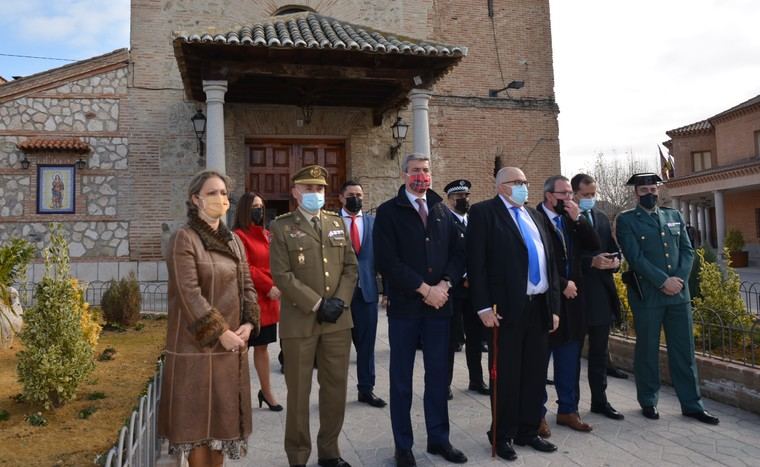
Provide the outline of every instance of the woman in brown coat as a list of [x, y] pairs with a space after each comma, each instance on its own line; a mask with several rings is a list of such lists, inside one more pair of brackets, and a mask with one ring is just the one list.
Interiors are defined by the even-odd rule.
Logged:
[[158, 433], [169, 441], [170, 453], [187, 453], [190, 466], [222, 466], [225, 455], [235, 460], [246, 455], [248, 437], [252, 429], [250, 383], [247, 353], [249, 336], [258, 334], [260, 314], [243, 247], [238, 237], [231, 232], [222, 221], [229, 207], [227, 195], [228, 177], [212, 171], [203, 171], [192, 178], [188, 191], [188, 223], [172, 235], [166, 258], [169, 276], [168, 293], [169, 316], [163, 380], [159, 412]]

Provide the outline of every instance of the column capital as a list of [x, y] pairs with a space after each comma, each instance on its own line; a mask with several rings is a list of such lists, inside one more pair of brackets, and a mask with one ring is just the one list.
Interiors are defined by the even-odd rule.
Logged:
[[202, 82], [203, 86], [203, 90], [206, 95], [206, 103], [224, 103], [224, 97], [228, 89], [228, 82], [225, 80], [205, 80]]
[[410, 91], [408, 95], [411, 101], [413, 109], [418, 108], [422, 108], [427, 109], [429, 101], [432, 96], [432, 92], [427, 90], [419, 89], [414, 88]]

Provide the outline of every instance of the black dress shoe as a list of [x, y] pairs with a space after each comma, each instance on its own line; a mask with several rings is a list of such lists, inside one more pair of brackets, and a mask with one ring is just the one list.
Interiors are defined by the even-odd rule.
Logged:
[[416, 461], [413, 454], [411, 450], [396, 449], [394, 457], [396, 462], [397, 467], [416, 467]]
[[619, 412], [615, 409], [608, 403], [604, 405], [600, 406], [596, 406], [592, 405], [590, 411], [593, 413], [601, 414], [611, 419], [616, 420], [624, 420], [624, 415]]
[[508, 461], [513, 461], [517, 459], [517, 455], [515, 451], [511, 442], [509, 441], [505, 441], [507, 442], [497, 443], [496, 450], [496, 454], [500, 457]]
[[487, 386], [482, 382], [470, 382], [468, 388], [470, 390], [475, 391], [482, 395], [490, 395], [490, 390], [488, 386]]
[[330, 459], [318, 459], [318, 465], [321, 467], [351, 467], [349, 463], [348, 463], [340, 457], [336, 458]]
[[607, 370], [607, 375], [616, 378], [624, 379], [628, 379], [629, 375], [615, 367], [608, 367]]
[[516, 438], [514, 443], [520, 446], [529, 446], [538, 451], [547, 453], [557, 451], [557, 446], [548, 441], [545, 440], [539, 436], [535, 436], [528, 438]]
[[428, 453], [442, 456], [445, 459], [450, 462], [459, 464], [466, 463], [468, 459], [463, 452], [455, 448], [451, 444], [443, 445], [430, 445], [430, 443], [427, 447], [427, 451]]
[[371, 406], [381, 408], [386, 406], [388, 404], [384, 400], [378, 397], [372, 392], [359, 392], [358, 397], [358, 401], [364, 403], [371, 405]]
[[706, 411], [702, 411], [700, 412], [684, 413], [685, 416], [696, 419], [704, 423], [714, 425], [719, 425], [719, 419], [713, 415]]
[[659, 413], [656, 407], [654, 406], [649, 406], [645, 407], [642, 407], [642, 414], [647, 418], [653, 420], [658, 420], [659, 418]]

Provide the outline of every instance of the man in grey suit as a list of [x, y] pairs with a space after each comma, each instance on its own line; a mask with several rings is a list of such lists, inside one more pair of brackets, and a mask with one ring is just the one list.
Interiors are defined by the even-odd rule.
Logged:
[[349, 233], [349, 238], [358, 260], [359, 278], [351, 302], [351, 308], [354, 325], [352, 336], [357, 355], [358, 400], [371, 406], [381, 408], [386, 406], [386, 402], [374, 394], [375, 376], [374, 354], [378, 316], [378, 293], [373, 249], [372, 232], [375, 217], [362, 212], [363, 188], [357, 181], [349, 180], [343, 184], [339, 197], [342, 207], [340, 214]]

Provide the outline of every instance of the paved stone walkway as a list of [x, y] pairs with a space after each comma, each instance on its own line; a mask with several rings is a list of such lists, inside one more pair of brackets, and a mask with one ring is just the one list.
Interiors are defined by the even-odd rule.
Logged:
[[[635, 387], [632, 380], [609, 379], [608, 395], [612, 404], [627, 417], [623, 422], [613, 421], [589, 412], [589, 395], [584, 364], [582, 379], [581, 416], [595, 428], [589, 435], [554, 425], [556, 405], [550, 407], [549, 421], [553, 433], [550, 440], [559, 446], [559, 450], [551, 454], [541, 454], [529, 448], [517, 447], [518, 460], [511, 463], [491, 457], [485, 434], [490, 422], [488, 397], [467, 391], [467, 374], [464, 352], [456, 355], [454, 383], [454, 398], [449, 404], [452, 443], [467, 454], [470, 466], [524, 465], [535, 466], [639, 466], [643, 465], [738, 466], [760, 466], [760, 416], [706, 399], [705, 406], [722, 420], [719, 426], [708, 426], [682, 416], [673, 389], [666, 385], [661, 392], [659, 407], [661, 417], [659, 421], [649, 421], [641, 415], [635, 397]], [[393, 466], [393, 442], [388, 408], [378, 409], [356, 402], [356, 375], [353, 355], [349, 378], [348, 402], [340, 444], [343, 457], [354, 467], [368, 467]], [[242, 461], [226, 462], [226, 466], [266, 467], [288, 466], [283, 447], [285, 411], [278, 413], [256, 408], [253, 414], [254, 431], [251, 437], [248, 457]], [[422, 405], [423, 384], [422, 355], [418, 352], [412, 419], [414, 424], [415, 442], [414, 452], [419, 466], [451, 465], [440, 457], [428, 455], [425, 450], [426, 438]], [[381, 311], [376, 355], [377, 395], [388, 400], [388, 379], [389, 351], [385, 313]], [[278, 346], [274, 345], [269, 347], [273, 365], [273, 383], [280, 402], [284, 403], [286, 395], [284, 380], [276, 360]], [[315, 444], [318, 427], [316, 372], [312, 392], [311, 427]], [[251, 364], [253, 401], [260, 386]], [[317, 449], [314, 445], [309, 465], [316, 466]], [[555, 399], [554, 388], [549, 386], [550, 401]]]

